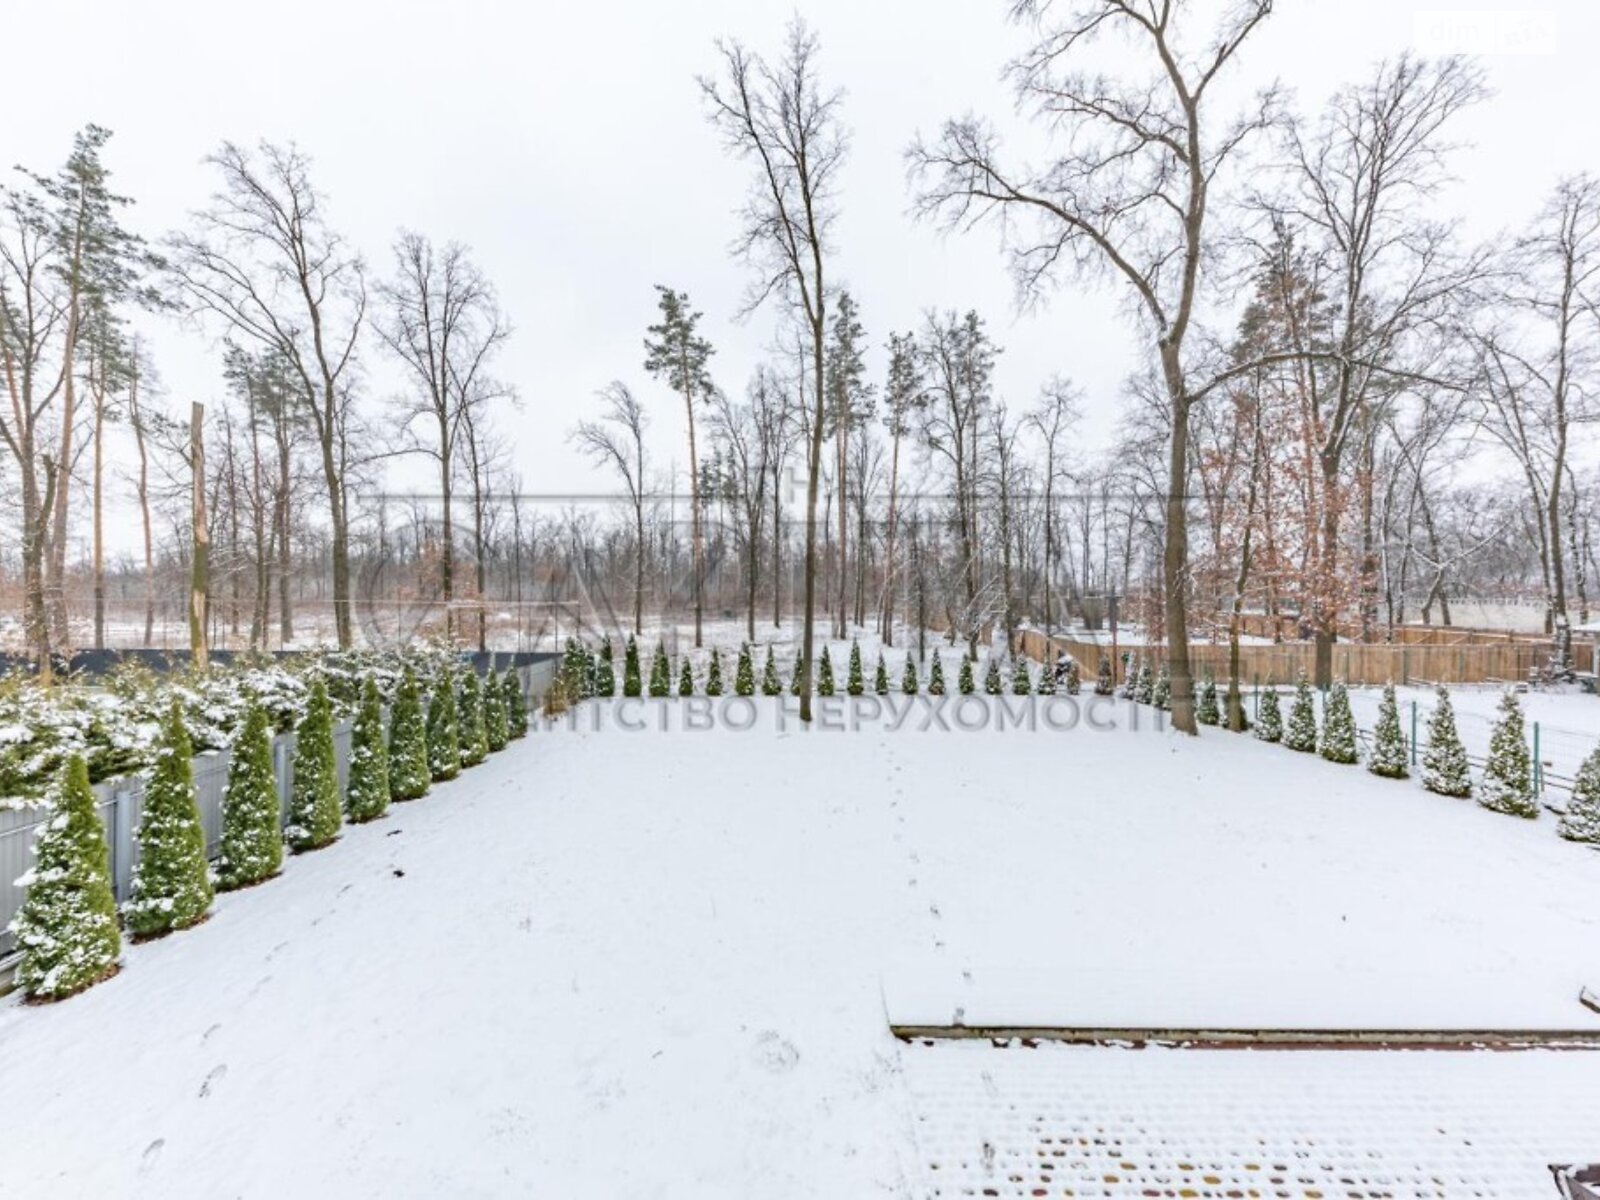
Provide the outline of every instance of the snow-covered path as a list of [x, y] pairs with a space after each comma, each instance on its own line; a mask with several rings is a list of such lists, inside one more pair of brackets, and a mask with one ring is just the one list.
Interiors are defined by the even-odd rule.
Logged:
[[[1524, 1026], [1582, 1024], [1575, 990], [1600, 967], [1600, 860], [1551, 832], [1290, 752], [1215, 733], [1196, 743], [1151, 732], [933, 732], [757, 730], [542, 732], [323, 852], [290, 861], [284, 879], [223, 899], [205, 926], [127, 952], [121, 976], [57, 1006], [0, 1001], [0, 1196], [213, 1196], [890, 1197], [930, 1195], [926, 1073], [887, 1032], [891, 1006], [1023, 1008], [1040, 1024], [1097, 1016], [1198, 1023], [1245, 999], [1269, 1019], [1364, 1017], [1383, 1028], [1422, 1016], [1467, 1021], [1487, 1011]], [[1600, 1122], [1588, 1093], [1559, 1085], [1600, 1074], [1600, 1055], [1543, 1056], [1538, 1077], [1555, 1113]], [[1452, 1093], [1492, 1114], [1498, 1089], [1536, 1056], [1486, 1054], [1450, 1067]], [[1005, 1120], [983, 1106], [1008, 1077], [1004, 1062], [974, 1072], [957, 1127], [986, 1142]], [[1283, 1054], [1280, 1087], [1339, 1056]], [[1071, 1059], [1119, 1079], [1122, 1050]]]

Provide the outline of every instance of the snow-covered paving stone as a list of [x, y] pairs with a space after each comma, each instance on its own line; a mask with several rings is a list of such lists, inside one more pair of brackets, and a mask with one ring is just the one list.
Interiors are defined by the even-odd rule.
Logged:
[[[1154, 978], [1174, 1025], [1186, 1023], [1186, 980], [1207, 971], [1256, 971], [1258, 1009], [1287, 1023], [1307, 1003], [1387, 1021], [1419, 974], [1438, 978], [1438, 996], [1479, 996], [1526, 1023], [1582, 1023], [1577, 987], [1595, 983], [1600, 857], [1556, 839], [1548, 821], [1523, 824], [1289, 751], [1211, 731], [1200, 742], [1144, 731], [921, 731], [922, 715], [834, 734], [774, 726], [685, 732], [682, 705], [643, 703], [644, 731], [628, 732], [609, 708], [603, 726], [540, 732], [322, 852], [289, 860], [284, 878], [223, 898], [204, 926], [127, 951], [120, 976], [58, 1006], [0, 1001], [1, 1196], [360, 1196], [781, 1197], [925, 1195], [916, 1055], [888, 1034], [896, 978], [930, 972], [954, 993], [1043, 972], [1042, 1005], [1089, 979], [1094, 1003], [1111, 1015], [1145, 1003]], [[1441, 1055], [1449, 1088], [1492, 1094], [1501, 1084], [1491, 1065], [1533, 1055]], [[1360, 1052], [1376, 1085], [1402, 1087], [1412, 1056]], [[972, 1119], [1002, 1129], [1010, 1118], [981, 1087], [966, 1097]], [[1552, 1073], [1553, 1103], [1587, 1102], [1566, 1087], [1577, 1067]], [[1600, 1075], [1600, 1055], [1571, 1054], [1590, 1075]], [[1193, 1052], [1198, 1064], [1231, 1062], [1235, 1055]], [[1278, 1054], [1287, 1081], [1305, 1057]], [[652, 715], [671, 709], [673, 732], [659, 732]]]

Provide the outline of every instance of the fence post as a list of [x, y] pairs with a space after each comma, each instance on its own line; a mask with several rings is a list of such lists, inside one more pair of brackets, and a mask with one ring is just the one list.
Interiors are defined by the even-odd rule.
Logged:
[[1253, 678], [1254, 698], [1254, 721], [1259, 724], [1259, 715], [1261, 700], [1260, 680], [1258, 672]]
[[1534, 721], [1533, 726], [1533, 784], [1536, 797], [1543, 794], [1543, 776], [1541, 756], [1541, 734], [1539, 721]]
[[[1409, 647], [1403, 644], [1401, 648], [1401, 684], [1409, 684]], [[1415, 716], [1415, 710], [1416, 702], [1413, 700], [1413, 713]]]
[[1411, 760], [1413, 768], [1417, 765], [1418, 759], [1417, 747], [1418, 739], [1418, 701], [1414, 698], [1411, 703]]

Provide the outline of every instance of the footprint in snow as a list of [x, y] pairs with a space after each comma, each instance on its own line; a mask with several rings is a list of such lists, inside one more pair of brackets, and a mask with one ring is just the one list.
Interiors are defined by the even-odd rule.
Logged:
[[199, 1098], [206, 1098], [211, 1094], [214, 1087], [226, 1076], [228, 1069], [226, 1064], [219, 1064], [209, 1072], [202, 1083], [198, 1094]]
[[757, 1064], [774, 1074], [785, 1073], [793, 1069], [799, 1058], [799, 1051], [791, 1042], [774, 1031], [768, 1030], [758, 1036], [752, 1053]]
[[158, 1137], [146, 1147], [141, 1156], [139, 1170], [140, 1175], [147, 1174], [154, 1168], [161, 1156], [165, 1143], [164, 1139]]
[[201, 1041], [204, 1046], [222, 1027], [220, 1023], [214, 1023], [203, 1033]]

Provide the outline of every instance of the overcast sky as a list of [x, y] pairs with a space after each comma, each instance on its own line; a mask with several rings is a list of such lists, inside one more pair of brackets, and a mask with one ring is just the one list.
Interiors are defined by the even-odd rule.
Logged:
[[[292, 0], [246, 6], [214, 0], [9, 0], [6, 21], [8, 119], [0, 139], [6, 161], [53, 171], [79, 125], [96, 121], [116, 131], [107, 153], [116, 187], [138, 201], [128, 222], [151, 239], [182, 223], [215, 185], [201, 158], [222, 140], [293, 139], [309, 154], [331, 218], [380, 273], [388, 270], [388, 245], [400, 225], [470, 245], [518, 328], [500, 366], [524, 400], [502, 423], [516, 439], [516, 464], [528, 490], [571, 490], [594, 483], [564, 435], [608, 379], [625, 379], [651, 404], [657, 461], [682, 460], [679, 407], [641, 369], [643, 328], [654, 316], [654, 283], [685, 289], [706, 315], [720, 385], [739, 390], [773, 336], [774, 318], [732, 321], [747, 275], [726, 253], [747, 178], [707, 125], [694, 76], [714, 69], [718, 35], [773, 49], [796, 10], [820, 33], [825, 80], [846, 90], [845, 116], [853, 134], [834, 271], [856, 295], [874, 345], [873, 378], [880, 378], [885, 334], [914, 326], [926, 307], [978, 308], [1005, 349], [996, 375], [1001, 396], [1021, 408], [1055, 372], [1077, 379], [1087, 396], [1086, 444], [1102, 443], [1115, 422], [1121, 380], [1139, 364], [1117, 293], [1063, 292], [1044, 311], [1020, 316], [991, 232], [946, 238], [909, 218], [902, 152], [913, 135], [969, 108], [1014, 124], [1000, 69], [1026, 38], [1005, 20], [1003, 0], [628, 0], [612, 4]], [[1241, 58], [1238, 83], [1256, 86], [1281, 78], [1308, 108], [1397, 52], [1480, 51], [1494, 92], [1456, 131], [1471, 145], [1454, 160], [1460, 182], [1440, 202], [1478, 237], [1525, 221], [1560, 174], [1598, 167], [1591, 60], [1600, 18], [1590, 0], [1514, 9], [1374, 0], [1285, 0]], [[149, 329], [172, 407], [221, 399], [216, 345], [166, 320]], [[371, 387], [379, 397], [400, 385], [375, 342], [368, 347]]]

